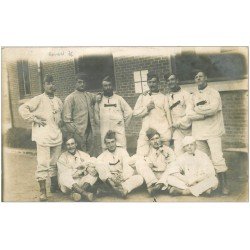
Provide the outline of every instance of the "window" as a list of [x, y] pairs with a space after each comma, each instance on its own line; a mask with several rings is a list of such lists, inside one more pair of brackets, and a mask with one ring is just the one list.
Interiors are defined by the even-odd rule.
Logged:
[[102, 89], [102, 82], [103, 78], [109, 75], [114, 83], [115, 83], [114, 70], [113, 57], [110, 53], [106, 55], [88, 55], [81, 57], [78, 58], [75, 62], [76, 73], [83, 72], [87, 74], [88, 76], [88, 83], [87, 90], [90, 91], [98, 91]]
[[134, 81], [135, 89], [135, 93], [142, 93], [148, 90], [149, 89], [147, 83], [147, 78], [148, 70], [144, 70], [140, 71], [135, 71], [134, 74]]
[[210, 82], [217, 81], [221, 81], [242, 79], [246, 77], [247, 72], [246, 63], [246, 59], [242, 54], [230, 51], [223, 51], [217, 53], [205, 54], [197, 54], [197, 51], [186, 51], [177, 55], [171, 59], [172, 69], [173, 67], [173, 72], [177, 74], [182, 84], [194, 83], [194, 77], [197, 71], [204, 71], [207, 75]]
[[19, 87], [20, 93], [20, 98], [24, 98], [27, 95], [31, 94], [30, 78], [29, 73], [29, 68], [28, 61], [27, 61], [22, 60], [17, 62], [18, 74]]

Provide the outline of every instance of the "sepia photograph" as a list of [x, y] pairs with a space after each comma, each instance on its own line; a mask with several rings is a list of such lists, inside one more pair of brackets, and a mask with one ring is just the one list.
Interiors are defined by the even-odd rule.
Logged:
[[181, 47], [2, 47], [2, 202], [245, 202], [249, 202], [248, 131], [248, 79], [249, 47]]

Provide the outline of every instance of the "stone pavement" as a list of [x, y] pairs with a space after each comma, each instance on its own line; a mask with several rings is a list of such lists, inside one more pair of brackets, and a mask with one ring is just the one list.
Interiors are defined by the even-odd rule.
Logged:
[[[2, 200], [8, 202], [31, 202], [38, 201], [39, 189], [35, 177], [36, 162], [35, 151], [27, 151], [20, 149], [3, 149], [3, 164], [2, 168], [3, 174], [3, 193]], [[229, 167], [228, 176], [228, 180], [231, 192], [230, 196], [221, 196], [217, 194], [211, 197], [201, 197], [197, 198], [192, 196], [172, 197], [162, 194], [156, 197], [156, 202], [234, 202], [238, 201], [241, 202], [248, 201], [248, 154], [241, 152], [225, 152], [224, 154]], [[142, 188], [133, 192], [124, 200], [113, 196], [98, 198], [95, 202], [106, 202], [110, 201], [115, 202], [153, 202], [154, 198], [150, 197], [145, 190]], [[71, 202], [70, 198], [66, 195], [60, 192], [54, 194], [48, 193], [48, 200], [51, 202]]]

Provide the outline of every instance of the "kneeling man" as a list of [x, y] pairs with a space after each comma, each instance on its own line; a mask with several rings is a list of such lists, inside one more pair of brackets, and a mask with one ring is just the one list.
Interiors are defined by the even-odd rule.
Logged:
[[104, 163], [99, 166], [97, 170], [100, 178], [103, 182], [107, 183], [114, 192], [119, 196], [125, 198], [127, 195], [129, 193], [143, 184], [143, 179], [141, 175], [136, 174], [133, 168], [129, 165], [130, 159], [128, 152], [123, 148], [117, 147], [116, 142], [116, 135], [114, 131], [109, 130], [105, 136], [104, 141], [107, 149], [98, 157], [98, 161]]
[[185, 153], [178, 157], [175, 163], [173, 163], [168, 171], [168, 184], [173, 187], [169, 189], [169, 193], [175, 195], [187, 195], [191, 194], [197, 197], [205, 192], [208, 194], [210, 194], [212, 190], [216, 189], [218, 185], [218, 180], [215, 172], [214, 167], [209, 157], [203, 152], [196, 149], [196, 142], [194, 138], [190, 136], [186, 136], [183, 140], [183, 149]]
[[96, 159], [91, 157], [86, 153], [77, 149], [77, 143], [73, 137], [68, 137], [66, 140], [66, 145], [67, 151], [62, 154], [59, 159], [57, 163], [58, 168], [59, 184], [62, 192], [64, 193], [71, 192], [72, 199], [79, 202], [82, 198], [88, 201], [92, 201], [94, 197], [93, 192], [89, 192], [98, 179], [98, 175], [95, 169]]
[[171, 162], [175, 161], [175, 155], [172, 149], [166, 146], [167, 145], [163, 145], [161, 140], [160, 135], [155, 129], [149, 128], [146, 132], [147, 137], [149, 141], [149, 151], [147, 155], [143, 157], [141, 156], [137, 156], [136, 165], [136, 169], [139, 174], [143, 177], [146, 183], [148, 191], [150, 195], [154, 196], [158, 191], [167, 189], [168, 185], [166, 181], [161, 178], [165, 176], [164, 174]]

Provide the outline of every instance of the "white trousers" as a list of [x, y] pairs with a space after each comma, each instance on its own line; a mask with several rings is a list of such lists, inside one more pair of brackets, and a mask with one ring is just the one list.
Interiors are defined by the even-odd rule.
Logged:
[[197, 197], [201, 194], [208, 190], [212, 188], [214, 191], [218, 186], [218, 180], [215, 176], [209, 177], [190, 187], [189, 187], [182, 181], [176, 177], [170, 175], [167, 180], [169, 185], [179, 188], [184, 190], [189, 189], [192, 194]]
[[[143, 181], [143, 177], [140, 175], [135, 175], [131, 174], [130, 176], [126, 176], [128, 177], [120, 183], [125, 190], [129, 192], [128, 193], [142, 185], [144, 180]], [[112, 178], [112, 174], [109, 169], [109, 167], [105, 164], [101, 164], [97, 163], [95, 168], [98, 173], [100, 179], [104, 182], [109, 178], [113, 179]]]
[[37, 181], [44, 180], [49, 176], [50, 177], [57, 176], [57, 161], [61, 154], [61, 145], [55, 146], [54, 147], [42, 146], [38, 144], [37, 145], [37, 164], [38, 162], [36, 173], [36, 177]]
[[[135, 164], [136, 168], [136, 171], [142, 176], [146, 183], [147, 187], [149, 187], [153, 184], [157, 183], [161, 183], [165, 185], [166, 188], [168, 185], [166, 176], [166, 171], [164, 172], [157, 172], [152, 170], [148, 165], [145, 160], [141, 159], [138, 159]], [[165, 189], [164, 187], [163, 189]]]
[[61, 173], [59, 177], [59, 185], [63, 193], [68, 193], [72, 188], [73, 184], [78, 184], [81, 188], [84, 184], [85, 183], [89, 183], [91, 186], [94, 185], [98, 178], [98, 177], [93, 176], [89, 174], [88, 175], [77, 178], [72, 178], [72, 176], [66, 173], [67, 174]]
[[133, 190], [139, 187], [143, 184], [143, 180], [144, 181], [142, 176], [140, 175], [133, 175], [123, 182], [121, 184], [124, 190], [125, 190], [129, 193]]
[[227, 168], [224, 157], [223, 157], [221, 141], [221, 137], [214, 137], [216, 138], [211, 138], [207, 140], [198, 140], [196, 141], [198, 149], [204, 152], [209, 156], [211, 156], [212, 163], [213, 163], [216, 173], [225, 172], [226, 172], [228, 168]]

